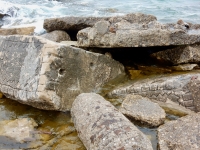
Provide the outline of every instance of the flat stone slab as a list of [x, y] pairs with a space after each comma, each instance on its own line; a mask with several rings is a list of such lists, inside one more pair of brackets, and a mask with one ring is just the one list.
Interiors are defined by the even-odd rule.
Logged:
[[120, 75], [124, 74], [124, 67], [116, 61], [104, 55], [90, 52], [84, 50], [79, 48], [68, 46], [47, 40], [41, 37], [33, 36], [0, 36], [0, 72], [1, 76], [0, 81], [0, 91], [7, 97], [32, 106], [37, 108], [51, 110], [58, 110], [63, 111], [70, 110], [72, 103], [77, 95], [83, 92], [94, 92], [99, 90], [99, 88], [109, 81]]
[[30, 35], [34, 33], [34, 31], [35, 27], [14, 27], [16, 28], [12, 27], [14, 28], [1, 28], [0, 31], [0, 35]]
[[166, 115], [164, 110], [157, 104], [151, 101], [147, 98], [145, 98], [139, 95], [133, 95], [129, 94], [131, 95], [127, 95], [122, 103], [121, 108], [120, 106], [119, 111], [123, 113], [123, 114], [132, 118], [135, 120], [142, 121], [140, 122], [145, 123], [151, 126], [158, 126], [164, 123]]
[[[129, 83], [125, 85], [120, 87], [116, 87], [113, 91], [109, 92], [107, 96], [112, 99], [115, 98], [119, 99], [120, 98], [124, 98], [127, 94], [131, 94], [140, 95], [149, 98], [150, 100], [154, 100], [158, 101], [165, 102], [168, 100], [170, 100], [191, 110], [195, 111], [199, 111], [200, 107], [199, 103], [199, 99], [200, 95], [196, 93], [200, 93], [199, 89], [200, 76], [200, 72], [198, 71], [194, 71], [196, 72], [193, 72], [177, 75], [159, 76], [151, 78], [145, 79], [131, 83]], [[193, 83], [193, 84], [192, 88], [190, 85]], [[197, 96], [197, 98], [194, 97]]]
[[200, 148], [200, 130], [199, 132], [200, 126], [200, 113], [196, 113], [198, 114], [190, 115], [177, 119], [179, 120], [174, 121], [170, 121], [163, 125], [158, 128], [158, 141], [160, 150], [199, 150]]
[[133, 23], [134, 22], [149, 22], [155, 20], [157, 20], [155, 16], [142, 14], [141, 13], [138, 13], [134, 14], [128, 14], [124, 16], [108, 17], [67, 17], [55, 18], [45, 19], [44, 21], [43, 28], [50, 32], [51, 31], [57, 30], [72, 31], [77, 31], [81, 30], [85, 28], [94, 26], [95, 23], [101, 20], [109, 20], [111, 19], [115, 22], [122, 19], [122, 18], [127, 20]]
[[150, 140], [140, 131], [122, 114], [110, 103], [103, 98], [99, 95], [92, 93], [83, 93], [78, 96], [74, 102], [71, 111], [72, 117], [76, 130], [78, 131], [78, 135], [87, 149], [90, 150], [130, 150], [134, 149], [147, 150], [153, 150]]
[[200, 61], [200, 45], [198, 44], [193, 44], [195, 45], [183, 46], [178, 46], [178, 47], [166, 50], [151, 54], [152, 57], [162, 61], [169, 62], [176, 65], [186, 63], [199, 63]]
[[197, 64], [183, 64], [181, 65], [173, 66], [172, 69], [178, 71], [190, 71], [194, 69], [195, 67], [199, 67], [198, 66]]
[[[107, 48], [114, 47], [143, 47], [160, 46], [183, 45], [192, 44], [200, 42], [200, 29], [196, 29], [190, 28], [185, 27], [185, 24], [175, 24], [174, 26], [166, 24], [162, 24], [154, 20], [149, 19], [148, 18], [149, 22], [142, 20], [138, 19], [134, 22], [122, 18], [117, 20], [113, 19], [109, 19], [109, 21], [104, 20], [99, 22], [95, 23], [93, 27], [89, 27], [79, 31], [77, 35], [78, 43], [79, 47], [109, 47]], [[141, 14], [136, 17], [143, 19]]]

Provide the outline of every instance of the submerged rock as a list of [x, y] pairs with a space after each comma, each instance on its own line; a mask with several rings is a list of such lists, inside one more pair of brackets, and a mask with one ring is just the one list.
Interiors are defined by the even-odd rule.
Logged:
[[[108, 94], [108, 97], [112, 99], [113, 98], [124, 98], [127, 94], [131, 94], [140, 95], [144, 97], [148, 97], [149, 99], [159, 101], [166, 102], [168, 99], [185, 107], [191, 110], [195, 111], [199, 111], [200, 107], [198, 104], [197, 106], [198, 100], [199, 102], [198, 98], [193, 97], [197, 94], [194, 93], [200, 93], [199, 89], [199, 83], [198, 85], [200, 78], [200, 74], [197, 70], [196, 72], [186, 73], [188, 74], [174, 75], [170, 75], [162, 77], [158, 76], [153, 78], [144, 79], [133, 83], [130, 83], [127, 85], [116, 88]], [[193, 91], [189, 86], [189, 85], [194, 82], [195, 87], [194, 85]]]
[[160, 150], [199, 150], [200, 148], [200, 134], [199, 130], [200, 120], [200, 113], [196, 113], [198, 114], [190, 115], [180, 118], [179, 119], [174, 121], [170, 121], [163, 125], [158, 128], [158, 141]]
[[192, 70], [199, 65], [195, 64], [182, 64], [184, 65], [173, 66], [172, 69], [178, 71], [188, 71]]
[[0, 71], [1, 75], [0, 82], [0, 91], [6, 96], [10, 98], [37, 108], [51, 110], [58, 110], [63, 111], [70, 110], [72, 103], [77, 95], [83, 92], [97, 92], [104, 84], [118, 76], [124, 74], [124, 67], [118, 62], [104, 55], [90, 52], [84, 50], [76, 47], [68, 46], [47, 40], [41, 37], [33, 36], [9, 36], [3, 37], [0, 37], [0, 65], [1, 63]]
[[70, 36], [64, 31], [57, 30], [47, 33], [44, 34], [40, 36], [43, 37], [49, 40], [56, 42], [67, 41], [71, 41]]
[[169, 62], [176, 65], [178, 64], [189, 63], [199, 63], [200, 61], [200, 45], [198, 44], [193, 44], [195, 45], [183, 46], [178, 46], [178, 47], [166, 50], [151, 54], [151, 56], [159, 60]]
[[30, 35], [34, 33], [34, 31], [35, 27], [18, 27], [14, 28], [1, 28], [0, 31], [0, 35]]
[[111, 104], [99, 95], [92, 93], [83, 93], [78, 96], [74, 102], [71, 110], [72, 118], [79, 136], [85, 146], [89, 150], [94, 150], [113, 149], [127, 150], [132, 149], [151, 150], [153, 149], [150, 140], [140, 131], [123, 115]]
[[[19, 143], [23, 143], [29, 141], [31, 140], [29, 139], [33, 139], [33, 135], [32, 134], [34, 131], [37, 124], [33, 119], [29, 118], [18, 118], [20, 119], [13, 120], [9, 120], [1, 121], [0, 124], [0, 134], [1, 138], [3, 136], [10, 139], [14, 140]], [[0, 143], [0, 145], [2, 144], [4, 143]]]
[[135, 120], [141, 121], [142, 123], [146, 123], [151, 126], [158, 126], [164, 123], [166, 114], [165, 115], [165, 111], [157, 104], [151, 101], [147, 98], [145, 98], [139, 95], [127, 95], [124, 100], [120, 108], [119, 107], [119, 111], [123, 113], [123, 114], [132, 118]]

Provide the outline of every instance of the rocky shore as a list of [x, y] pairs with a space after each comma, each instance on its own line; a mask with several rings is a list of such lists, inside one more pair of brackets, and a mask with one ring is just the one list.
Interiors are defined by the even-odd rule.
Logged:
[[[158, 146], [160, 150], [181, 149], [192, 149], [196, 150], [200, 149], [199, 137], [200, 121], [200, 78], [200, 24], [194, 24], [178, 20], [173, 24], [163, 24], [157, 21], [155, 16], [138, 13], [123, 16], [107, 17], [68, 17], [49, 19], [44, 20], [44, 27], [48, 33], [38, 36], [34, 35], [34, 27], [30, 27], [6, 29], [0, 29], [0, 72], [1, 76], [0, 81], [0, 90], [4, 96], [20, 102], [40, 109], [62, 111], [71, 111], [72, 118], [79, 137], [87, 150], [102, 149], [116, 149], [123, 150], [140, 149], [144, 150], [157, 149], [151, 142], [147, 136], [137, 129], [137, 123], [141, 124], [146, 127], [158, 127]], [[4, 129], [0, 132], [1, 136], [15, 140], [19, 144], [30, 138], [31, 134], [22, 135], [18, 137], [22, 132], [17, 132], [18, 126], [13, 128], [16, 138]], [[182, 117], [177, 120], [171, 121], [167, 121], [167, 116], [170, 111], [175, 112], [177, 116]], [[30, 130], [24, 131], [28, 133], [36, 128], [36, 124], [32, 118]], [[8, 124], [14, 122], [20, 122], [20, 120], [8, 120], [0, 123], [0, 125]], [[41, 140], [41, 136], [34, 136], [35, 140]], [[22, 121], [29, 127], [30, 123], [25, 120]], [[41, 144], [35, 147], [42, 148]], [[115, 107], [110, 103], [117, 104]]]

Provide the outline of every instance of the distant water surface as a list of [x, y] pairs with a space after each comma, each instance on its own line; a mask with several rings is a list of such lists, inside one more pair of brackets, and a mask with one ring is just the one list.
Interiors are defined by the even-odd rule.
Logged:
[[182, 19], [185, 21], [195, 23], [200, 23], [200, 0], [141, 0], [143, 1], [135, 0], [123, 0], [125, 1], [117, 0], [103, 0], [99, 1], [91, 0], [56, 0], [58, 1], [52, 0], [0, 0], [0, 13], [7, 13], [12, 17], [4, 17], [2, 23], [1, 23], [4, 27], [9, 26], [35, 23], [40, 22], [42, 25], [42, 21], [46, 18], [58, 17], [69, 16], [106, 16], [123, 15], [123, 14], [140, 12], [142, 13], [155, 15], [160, 22], [166, 23], [175, 22], [180, 19]]

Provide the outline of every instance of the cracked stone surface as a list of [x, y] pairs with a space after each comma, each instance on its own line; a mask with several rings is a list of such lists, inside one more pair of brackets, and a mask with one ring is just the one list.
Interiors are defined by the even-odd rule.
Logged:
[[198, 44], [193, 44], [195, 45], [183, 46], [178, 46], [178, 47], [166, 50], [151, 54], [151, 56], [157, 59], [162, 61], [169, 62], [175, 65], [186, 63], [199, 63], [200, 61], [200, 45]]
[[88, 52], [82, 49], [53, 42], [37, 36], [0, 36], [0, 76], [1, 74], [0, 83], [0, 91], [7, 97], [32, 106], [37, 108], [51, 110], [58, 110], [63, 111], [70, 110], [72, 103], [77, 95], [83, 92], [96, 92], [105, 83], [124, 73], [124, 67], [119, 63], [112, 59], [100, 54]]
[[83, 93], [78, 96], [74, 102], [71, 111], [72, 118], [75, 125], [76, 130], [78, 131], [78, 135], [87, 149], [90, 150], [116, 149], [121, 150], [130, 150], [134, 149], [147, 150], [153, 150], [150, 140], [140, 131], [122, 114], [109, 102], [104, 99], [104, 98], [97, 94], [91, 93]]
[[193, 72], [179, 75], [172, 75], [161, 77], [151, 78], [145, 79], [119, 87], [116, 88], [112, 91], [107, 94], [108, 98], [124, 98], [127, 94], [131, 94], [140, 95], [147, 98], [158, 101], [165, 102], [168, 100], [170, 100], [183, 106], [191, 110], [195, 111], [199, 111], [200, 107], [199, 103], [200, 95], [199, 96], [200, 90], [199, 86], [200, 78], [200, 71], [195, 71], [197, 72]]
[[182, 45], [192, 44], [200, 42], [200, 29], [198, 25], [196, 29], [194, 25], [190, 24], [188, 29], [183, 22], [183, 24], [162, 24], [156, 21], [156, 17], [153, 19], [151, 15], [146, 15], [138, 13], [139, 14], [132, 14], [132, 18], [135, 18], [135, 21], [129, 20], [125, 18], [115, 17], [108, 20], [102, 20], [94, 24], [94, 26], [90, 27], [84, 29], [79, 31], [77, 35], [78, 43], [79, 47], [142, 47], [159, 46]]
[[170, 121], [163, 125], [158, 128], [158, 142], [160, 150], [199, 150], [200, 148], [200, 130], [199, 132], [200, 126], [200, 113], [197, 113], [193, 115], [190, 115], [180, 118], [179, 119], [174, 121]]
[[151, 101], [147, 98], [145, 98], [139, 95], [133, 95], [129, 94], [131, 95], [127, 95], [122, 103], [121, 108], [120, 106], [119, 111], [123, 113], [123, 114], [132, 118], [135, 120], [141, 121], [142, 123], [146, 123], [151, 126], [158, 126], [164, 123], [166, 114], [165, 115], [165, 111], [157, 104]]

